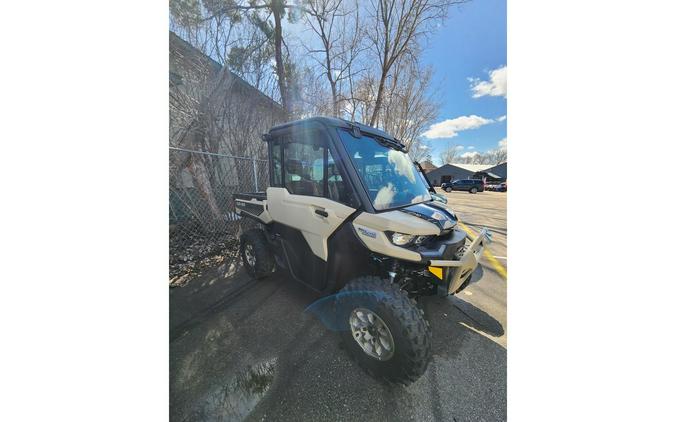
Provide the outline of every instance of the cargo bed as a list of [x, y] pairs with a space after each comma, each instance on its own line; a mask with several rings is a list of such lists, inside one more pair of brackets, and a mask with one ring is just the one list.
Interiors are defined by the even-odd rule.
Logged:
[[267, 208], [267, 197], [266, 192], [251, 192], [247, 193], [237, 193], [232, 195], [235, 201], [235, 212], [242, 217], [248, 217], [258, 221], [264, 224], [271, 222], [271, 218]]

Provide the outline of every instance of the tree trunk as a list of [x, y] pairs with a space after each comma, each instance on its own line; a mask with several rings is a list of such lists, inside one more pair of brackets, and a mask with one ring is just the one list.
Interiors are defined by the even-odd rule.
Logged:
[[283, 107], [287, 114], [290, 115], [292, 111], [287, 89], [287, 84], [282, 52], [282, 29], [281, 16], [284, 10], [284, 4], [283, 0], [273, 0], [271, 3], [271, 9], [273, 13], [275, 23], [274, 34], [276, 69], [278, 79], [278, 83]]
[[215, 198], [211, 183], [206, 166], [202, 158], [193, 153], [190, 165], [189, 166], [189, 170], [196, 184], [198, 189], [206, 201], [213, 216], [213, 221], [222, 221], [223, 217]]
[[383, 70], [380, 80], [377, 94], [376, 101], [371, 118], [369, 124], [370, 126], [374, 127], [378, 117], [381, 107], [382, 103], [382, 99], [384, 91], [385, 83], [387, 72]]
[[339, 103], [337, 93], [336, 83], [333, 81], [331, 81], [331, 86], [333, 102], [333, 113], [334, 117], [340, 117], [339, 114]]
[[339, 117], [339, 107], [337, 91], [336, 82], [333, 78], [333, 71], [330, 56], [330, 48], [328, 42], [323, 34], [323, 28], [322, 33], [323, 38], [326, 57], [326, 70], [327, 78], [331, 88], [333, 117]]

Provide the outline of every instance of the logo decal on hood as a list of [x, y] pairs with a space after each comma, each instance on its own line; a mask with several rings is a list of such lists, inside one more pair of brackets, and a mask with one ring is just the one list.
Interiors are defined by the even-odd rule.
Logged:
[[362, 234], [369, 237], [374, 238], [376, 238], [377, 235], [376, 232], [360, 227], [358, 227], [358, 231]]
[[427, 204], [417, 204], [401, 209], [404, 212], [415, 216], [435, 224], [437, 226], [442, 230], [450, 229], [455, 226], [456, 222], [452, 212], [443, 207], [434, 206]]

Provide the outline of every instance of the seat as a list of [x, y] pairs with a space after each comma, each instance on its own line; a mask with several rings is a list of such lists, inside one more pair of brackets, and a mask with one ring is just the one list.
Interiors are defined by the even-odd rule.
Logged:
[[[295, 194], [314, 196], [319, 196], [319, 190], [316, 182], [310, 180], [306, 175], [301, 160], [290, 159], [286, 161], [286, 185], [290, 193]], [[300, 178], [298, 180], [293, 180], [293, 177], [288, 175], [294, 175]]]

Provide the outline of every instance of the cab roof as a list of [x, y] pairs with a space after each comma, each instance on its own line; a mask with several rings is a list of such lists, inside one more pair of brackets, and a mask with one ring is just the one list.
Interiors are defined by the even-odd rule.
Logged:
[[273, 136], [280, 132], [285, 131], [293, 127], [311, 127], [317, 125], [322, 125], [326, 127], [335, 127], [349, 129], [356, 127], [362, 132], [370, 135], [399, 143], [401, 142], [385, 132], [379, 129], [357, 122], [332, 117], [320, 116], [293, 121], [272, 127], [268, 134]]

